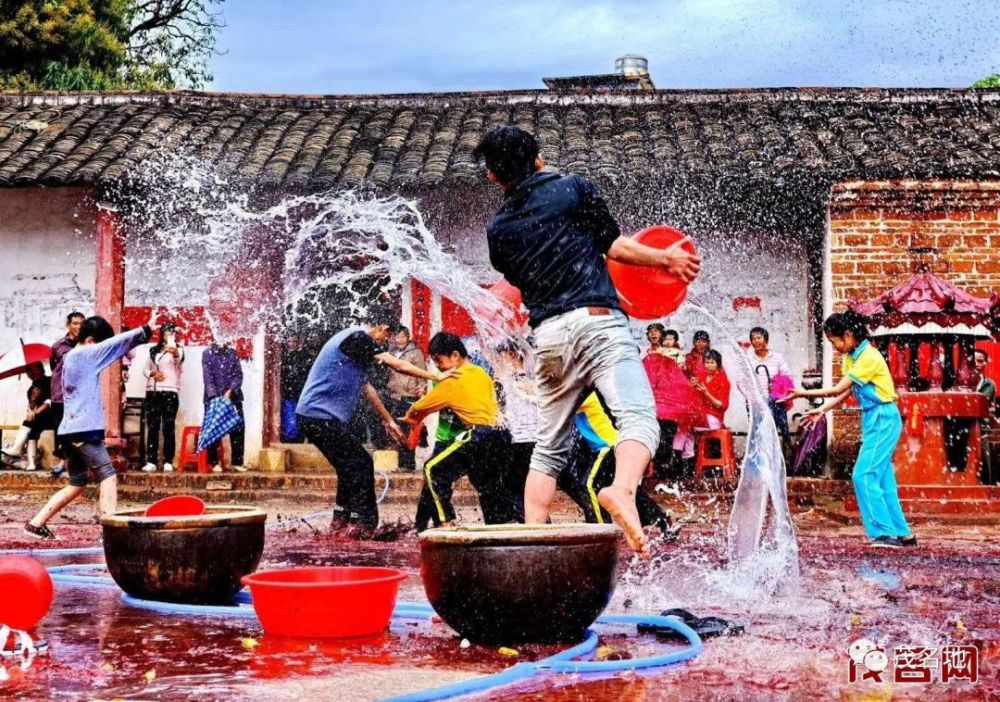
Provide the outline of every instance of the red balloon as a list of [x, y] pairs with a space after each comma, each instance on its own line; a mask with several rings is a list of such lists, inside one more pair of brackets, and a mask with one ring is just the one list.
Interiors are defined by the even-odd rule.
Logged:
[[[620, 263], [609, 259], [607, 263], [608, 270], [619, 294], [620, 303], [627, 314], [638, 319], [654, 319], [668, 315], [678, 309], [686, 298], [687, 286], [681, 279], [661, 269]], [[664, 249], [683, 239], [686, 235], [673, 227], [658, 225], [640, 231], [633, 239], [652, 248]], [[682, 246], [687, 251], [695, 254], [695, 248], [690, 241]]]
[[32, 631], [48, 612], [53, 600], [53, 584], [49, 573], [39, 561], [24, 555], [0, 555], [0, 623], [16, 629]]

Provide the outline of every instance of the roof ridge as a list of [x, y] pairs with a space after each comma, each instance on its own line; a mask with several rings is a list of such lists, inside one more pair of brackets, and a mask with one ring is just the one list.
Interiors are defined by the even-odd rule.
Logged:
[[949, 102], [959, 100], [973, 100], [979, 102], [1000, 102], [1000, 89], [984, 89], [961, 87], [904, 87], [805, 86], [797, 87], [708, 88], [678, 88], [647, 90], [626, 89], [565, 91], [545, 89], [369, 94], [311, 94], [255, 93], [187, 90], [154, 92], [124, 91], [96, 92], [0, 92], [0, 104], [18, 106], [140, 103], [190, 105], [271, 105], [292, 106], [302, 109], [328, 107], [334, 105], [376, 105], [383, 106], [423, 104], [429, 105], [459, 101], [471, 101], [481, 104], [514, 104], [527, 102], [559, 105], [582, 104], [622, 104], [651, 105], [674, 102], [784, 102], [788, 101], [841, 102]]
[[[737, 89], [577, 92], [540, 90], [374, 96], [278, 96], [180, 91], [159, 93], [0, 94], [0, 185], [110, 183], [158, 150], [192, 149], [201, 157], [246, 179], [267, 181], [268, 186], [313, 188], [354, 185], [369, 179], [387, 189], [418, 190], [446, 182], [479, 183], [483, 177], [471, 154], [482, 133], [494, 125], [512, 123], [532, 127], [552, 165], [609, 183], [623, 183], [631, 179], [678, 182], [699, 177], [786, 183], [788, 177], [810, 184], [857, 180], [945, 178], [1000, 179], [1000, 89], [761, 88]], [[70, 112], [97, 113], [100, 124], [88, 129], [74, 125], [70, 130], [57, 116]], [[864, 199], [870, 195], [852, 190], [837, 198]], [[290, 113], [300, 118], [286, 131]], [[402, 118], [389, 130], [387, 120]]]

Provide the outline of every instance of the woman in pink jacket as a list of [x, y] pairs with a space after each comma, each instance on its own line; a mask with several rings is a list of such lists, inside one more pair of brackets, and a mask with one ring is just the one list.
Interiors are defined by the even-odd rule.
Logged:
[[176, 327], [170, 323], [162, 326], [160, 341], [150, 349], [150, 354], [143, 373], [147, 379], [145, 404], [146, 444], [146, 463], [141, 470], [145, 472], [156, 472], [159, 453], [159, 441], [161, 429], [163, 436], [163, 472], [171, 472], [176, 451], [175, 436], [175, 421], [179, 405], [179, 394], [184, 351], [176, 342]]
[[650, 353], [642, 360], [652, 389], [656, 406], [657, 419], [660, 426], [660, 441], [653, 460], [658, 480], [667, 478], [677, 460], [678, 438], [690, 436], [692, 428], [699, 425], [704, 415], [702, 398], [695, 390], [681, 366], [671, 358], [659, 353]]

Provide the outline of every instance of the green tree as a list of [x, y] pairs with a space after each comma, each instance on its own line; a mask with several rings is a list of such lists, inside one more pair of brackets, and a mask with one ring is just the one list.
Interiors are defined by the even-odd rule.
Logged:
[[211, 79], [207, 66], [208, 59], [215, 51], [215, 34], [223, 26], [218, 8], [224, 0], [0, 0], [0, 90], [101, 90], [124, 89], [148, 90], [169, 89], [182, 85], [196, 89]]
[[1000, 72], [987, 77], [975, 82], [972, 87], [977, 88], [1000, 88]]

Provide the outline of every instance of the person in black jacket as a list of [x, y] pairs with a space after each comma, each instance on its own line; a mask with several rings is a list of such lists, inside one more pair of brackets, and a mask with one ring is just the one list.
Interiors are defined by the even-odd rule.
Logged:
[[13, 461], [18, 457], [26, 447], [26, 461], [24, 469], [28, 471], [37, 470], [36, 460], [38, 453], [38, 440], [43, 432], [54, 430], [51, 407], [51, 378], [45, 375], [43, 363], [34, 363], [27, 367], [27, 374], [32, 383], [27, 392], [28, 410], [14, 444], [8, 449], [3, 449], [3, 458], [7, 461]]
[[535, 335], [540, 428], [525, 489], [525, 514], [527, 523], [546, 523], [558, 476], [570, 458], [574, 415], [587, 388], [595, 388], [610, 411], [619, 433], [615, 482], [599, 492], [600, 504], [625, 531], [630, 546], [643, 557], [649, 557], [648, 539], [643, 532], [635, 502], [636, 489], [658, 443], [659, 433], [652, 393], [626, 318], [606, 266], [606, 257], [624, 263], [662, 268], [690, 282], [700, 271], [700, 258], [682, 249], [686, 239], [666, 249], [654, 249], [620, 235], [619, 228], [594, 184], [579, 175], [545, 172], [535, 137], [516, 126], [505, 126], [490, 131], [477, 146], [473, 156], [485, 162], [488, 179], [504, 190], [504, 202], [486, 231], [491, 263], [511, 284], [520, 289]]

